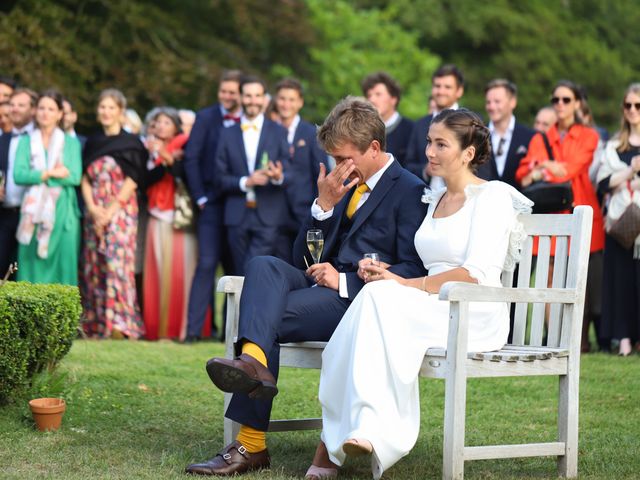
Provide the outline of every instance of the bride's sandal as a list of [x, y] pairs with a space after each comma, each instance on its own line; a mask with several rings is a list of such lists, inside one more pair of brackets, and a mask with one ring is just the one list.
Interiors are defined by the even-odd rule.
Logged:
[[365, 439], [349, 439], [343, 443], [342, 448], [345, 454], [352, 456], [365, 455], [373, 453], [373, 448], [372, 443]]
[[307, 471], [305, 475], [305, 480], [320, 480], [333, 479], [337, 477], [338, 473], [338, 469], [333, 467], [320, 467], [312, 464]]

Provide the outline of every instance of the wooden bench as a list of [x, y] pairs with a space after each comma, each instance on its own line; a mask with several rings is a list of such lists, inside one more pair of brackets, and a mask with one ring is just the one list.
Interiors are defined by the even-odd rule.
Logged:
[[[448, 282], [441, 288], [439, 299], [450, 301], [450, 325], [447, 348], [429, 349], [426, 353], [420, 373], [424, 377], [445, 379], [445, 398], [443, 456], [443, 479], [463, 479], [464, 461], [472, 460], [543, 456], [557, 456], [559, 476], [577, 478], [580, 343], [593, 213], [591, 207], [578, 206], [571, 215], [520, 215], [527, 237], [524, 244], [515, 285], [513, 272], [503, 271], [501, 287], [489, 287], [460, 282]], [[558, 426], [557, 438], [555, 442], [511, 445], [465, 446], [466, 378], [557, 375], [559, 379]], [[498, 351], [481, 353], [466, 351], [469, 301], [516, 303], [512, 343]], [[244, 278], [226, 276], [219, 281], [218, 291], [227, 294], [226, 356], [233, 358], [233, 341], [237, 338], [238, 308]], [[320, 368], [324, 341], [282, 344], [280, 363], [282, 367]], [[321, 419], [271, 420], [268, 431], [283, 431], [321, 428]], [[227, 445], [234, 439], [239, 426], [225, 417], [224, 424], [224, 441]], [[552, 286], [547, 289], [552, 237], [556, 237]], [[534, 236], [539, 238], [537, 259], [532, 255]], [[545, 304], [551, 304], [548, 325], [545, 319]], [[231, 398], [228, 393], [225, 397], [225, 411]], [[531, 274], [535, 272], [535, 284], [530, 285]], [[526, 311], [529, 304], [533, 305], [531, 315]]]

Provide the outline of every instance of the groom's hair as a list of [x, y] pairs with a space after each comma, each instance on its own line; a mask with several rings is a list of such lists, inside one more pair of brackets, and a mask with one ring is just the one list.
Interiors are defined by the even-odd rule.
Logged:
[[342, 100], [334, 107], [318, 130], [317, 137], [320, 145], [326, 152], [331, 152], [347, 143], [352, 143], [362, 154], [366, 151], [374, 140], [379, 142], [381, 150], [385, 152], [386, 144], [386, 135], [384, 123], [375, 107], [368, 101], [362, 97], [348, 96]]

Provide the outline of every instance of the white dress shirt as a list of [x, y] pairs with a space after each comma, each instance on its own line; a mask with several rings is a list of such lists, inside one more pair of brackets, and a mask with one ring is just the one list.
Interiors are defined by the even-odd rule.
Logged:
[[[248, 171], [250, 175], [254, 172], [258, 146], [261, 132], [264, 122], [264, 114], [259, 114], [254, 120], [249, 120], [242, 114], [240, 123], [241, 129], [245, 125], [254, 125], [256, 128], [250, 128], [242, 132]], [[247, 193], [247, 201], [255, 201], [255, 190], [251, 187], [246, 187], [248, 176], [240, 177], [239, 186], [242, 191]]]
[[[490, 122], [488, 126], [491, 136], [492, 148], [497, 169], [498, 174], [501, 178], [502, 176], [506, 165], [507, 155], [512, 139], [515, 123], [515, 116], [512, 115], [505, 133], [501, 136], [495, 129], [493, 122]], [[502, 154], [498, 155], [501, 139], [502, 141]]]
[[27, 187], [16, 185], [14, 179], [14, 171], [15, 159], [18, 146], [20, 140], [24, 134], [30, 135], [35, 128], [32, 122], [19, 129], [14, 127], [11, 134], [12, 138], [10, 143], [8, 160], [7, 177], [5, 180], [5, 197], [3, 206], [8, 208], [19, 207], [21, 206], [23, 196]]
[[287, 139], [289, 145], [293, 145], [296, 131], [301, 119], [299, 115], [296, 115], [293, 120], [291, 124], [288, 128], [288, 132]]
[[[392, 154], [386, 153], [388, 160], [386, 164], [368, 179], [365, 182], [369, 189], [369, 191], [363, 193], [356, 207], [356, 211], [364, 204], [384, 173], [390, 166], [393, 162], [394, 158]], [[334, 210], [333, 208], [326, 212], [317, 204], [317, 198], [315, 199], [311, 207], [311, 214], [316, 220], [321, 221], [328, 219], [333, 215]], [[348, 293], [346, 277], [346, 273], [339, 273], [339, 295], [343, 298], [348, 298]]]

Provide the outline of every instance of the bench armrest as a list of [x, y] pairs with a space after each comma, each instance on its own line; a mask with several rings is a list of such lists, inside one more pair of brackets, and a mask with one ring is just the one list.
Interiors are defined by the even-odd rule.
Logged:
[[439, 300], [456, 301], [495, 302], [530, 303], [576, 303], [578, 295], [576, 289], [542, 288], [519, 288], [493, 287], [464, 282], [446, 282], [440, 289]]
[[240, 293], [242, 290], [244, 279], [244, 277], [240, 276], [223, 276], [219, 281], [217, 287], [217, 292], [224, 293]]

